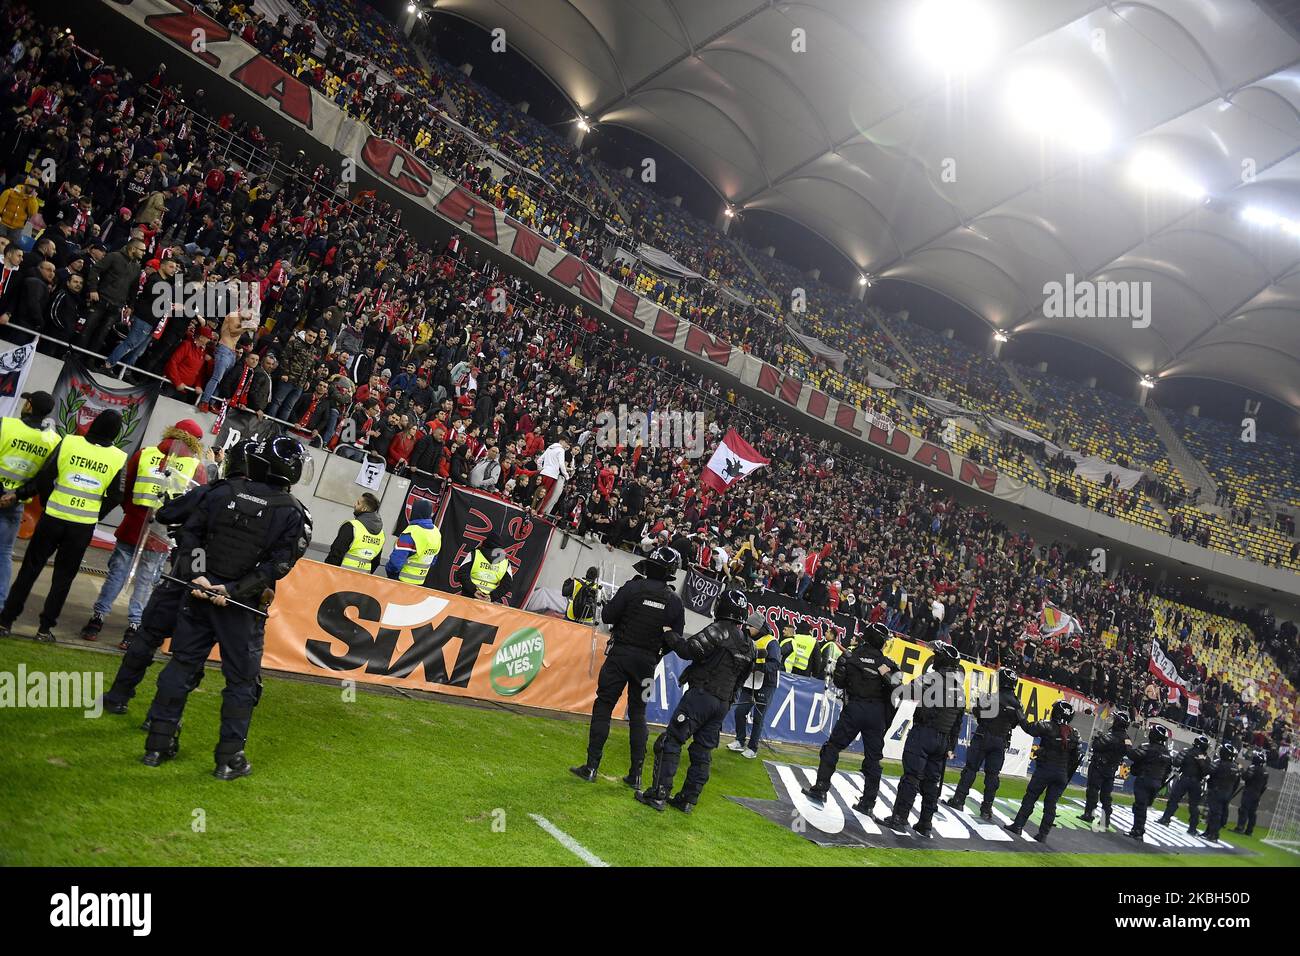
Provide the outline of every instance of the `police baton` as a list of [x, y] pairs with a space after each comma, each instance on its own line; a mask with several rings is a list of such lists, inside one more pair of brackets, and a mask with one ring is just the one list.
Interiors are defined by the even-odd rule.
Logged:
[[269, 614], [265, 611], [234, 600], [228, 595], [210, 588], [206, 588], [165, 573], [160, 576], [166, 580], [178, 584], [191, 591], [199, 591], [224, 598], [226, 604], [261, 616], [269, 618]]

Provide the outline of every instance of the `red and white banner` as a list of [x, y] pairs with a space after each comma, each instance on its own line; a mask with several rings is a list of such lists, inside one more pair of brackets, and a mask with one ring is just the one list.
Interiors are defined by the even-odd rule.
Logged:
[[1153, 638], [1148, 670], [1170, 689], [1170, 701], [1177, 703], [1180, 694], [1186, 694], [1188, 703], [1187, 710], [1189, 716], [1199, 715], [1199, 698], [1187, 691], [1185, 681], [1179, 674], [1176, 666], [1165, 650], [1158, 638]]
[[[246, 92], [252, 100], [300, 127], [321, 143], [349, 158], [399, 197], [418, 204], [537, 273], [533, 285], [566, 292], [581, 299], [587, 311], [600, 309], [607, 321], [632, 329], [708, 365], [720, 380], [733, 379], [818, 422], [831, 425], [848, 438], [889, 453], [981, 491], [1012, 501], [1024, 492], [1025, 484], [895, 426], [893, 422], [836, 399], [692, 324], [637, 294], [460, 186], [398, 144], [377, 137], [318, 92], [284, 70], [185, 0], [103, 0], [104, 4]], [[199, 53], [193, 49], [195, 30], [202, 30], [206, 44]]]
[[715, 491], [721, 493], [760, 468], [770, 464], [770, 459], [763, 456], [743, 439], [734, 428], [728, 430], [708, 462], [701, 476], [701, 482]]

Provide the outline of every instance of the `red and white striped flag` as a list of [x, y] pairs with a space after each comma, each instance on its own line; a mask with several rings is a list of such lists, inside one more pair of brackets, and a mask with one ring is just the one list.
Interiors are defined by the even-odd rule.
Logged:
[[733, 429], [729, 429], [712, 455], [701, 475], [701, 483], [719, 493], [725, 492], [729, 487], [758, 469], [770, 464], [770, 460], [759, 453]]

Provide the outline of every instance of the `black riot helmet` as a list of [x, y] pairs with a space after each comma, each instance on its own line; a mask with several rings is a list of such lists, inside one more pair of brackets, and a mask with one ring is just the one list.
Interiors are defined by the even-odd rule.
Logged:
[[888, 628], [882, 624], [878, 622], [866, 626], [863, 630], [860, 639], [868, 645], [881, 651], [891, 638], [891, 634]]
[[714, 606], [714, 620], [728, 620], [743, 624], [749, 616], [748, 601], [745, 592], [739, 589], [733, 588], [726, 590], [716, 598]]
[[1114, 713], [1112, 721], [1112, 729], [1125, 730], [1131, 725], [1131, 719], [1127, 711], [1119, 710]]
[[1170, 734], [1168, 728], [1163, 725], [1155, 724], [1149, 728], [1147, 739], [1149, 743], [1164, 744], [1168, 742]]
[[933, 654], [932, 662], [934, 667], [941, 670], [961, 670], [961, 657], [956, 647], [946, 641], [936, 640], [929, 644]]
[[[656, 580], [671, 581], [681, 566], [681, 558], [679, 554], [674, 548], [667, 546], [659, 546], [646, 557], [634, 565], [634, 571]], [[748, 612], [737, 620], [744, 620]]]
[[276, 436], [262, 441], [247, 455], [251, 472], [256, 477], [259, 470], [264, 469], [264, 476], [260, 479], [273, 486], [288, 488], [301, 480], [310, 480], [313, 472], [312, 459], [310, 455], [296, 439], [288, 436]]
[[1199, 735], [1193, 740], [1192, 750], [1196, 753], [1204, 753], [1208, 751], [1210, 740], [1204, 735]]
[[1255, 749], [1251, 755], [1251, 762], [1255, 765], [1260, 765], [1266, 762], [1267, 757], [1265, 752], [1261, 749]]
[[249, 457], [260, 442], [255, 439], [245, 439], [237, 442], [226, 450], [223, 471], [223, 478], [251, 477]]
[[1015, 670], [1009, 667], [999, 667], [998, 673], [999, 687], [1002, 688], [1014, 690], [1018, 682], [1019, 678]]
[[1230, 743], [1225, 742], [1219, 746], [1217, 753], [1218, 759], [1222, 761], [1233, 761], [1236, 759], [1238, 752], [1236, 747]]
[[1068, 724], [1073, 721], [1075, 714], [1075, 709], [1073, 705], [1065, 700], [1057, 700], [1052, 706], [1050, 716], [1050, 722]]

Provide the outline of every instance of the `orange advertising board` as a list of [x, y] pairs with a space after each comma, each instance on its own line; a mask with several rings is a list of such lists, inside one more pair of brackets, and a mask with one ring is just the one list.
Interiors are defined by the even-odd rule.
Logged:
[[278, 585], [265, 633], [264, 668], [341, 680], [353, 680], [574, 713], [589, 713], [595, 696], [596, 676], [603, 659], [606, 636], [587, 626], [302, 559]]

